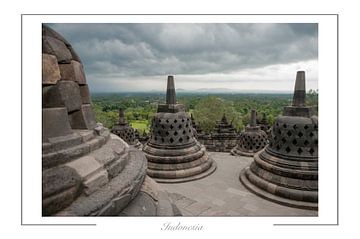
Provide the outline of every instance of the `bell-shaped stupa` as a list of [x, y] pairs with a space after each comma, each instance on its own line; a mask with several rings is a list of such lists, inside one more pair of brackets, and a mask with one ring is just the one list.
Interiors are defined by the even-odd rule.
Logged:
[[267, 134], [256, 125], [256, 112], [253, 108], [253, 110], [251, 110], [251, 115], [250, 124], [246, 127], [244, 131], [240, 133], [237, 144], [237, 146], [232, 149], [231, 152], [232, 155], [238, 155], [252, 157], [257, 152], [264, 148], [267, 144]]
[[125, 141], [130, 145], [135, 147], [136, 148], [141, 149], [143, 145], [141, 144], [135, 134], [135, 130], [131, 127], [127, 121], [126, 122], [124, 110], [121, 108], [119, 110], [119, 119], [117, 123], [115, 124], [111, 130], [111, 133], [117, 135]]
[[292, 105], [284, 108], [283, 116], [278, 117], [272, 127], [270, 142], [268, 146], [263, 150], [255, 154], [253, 163], [240, 173], [240, 180], [247, 188], [260, 196], [272, 201], [285, 205], [301, 208], [317, 210], [318, 206], [318, 118], [312, 115], [312, 108], [306, 107], [305, 102], [306, 93], [305, 88], [305, 71], [298, 71], [296, 79], [295, 88]]
[[83, 68], [82, 62], [69, 43], [61, 35], [43, 24], [42, 31], [42, 153], [42, 216], [119, 216], [123, 215], [132, 216], [173, 216], [179, 213], [175, 205], [171, 203], [167, 193], [161, 189], [157, 183], [146, 175], [147, 161], [143, 153], [139, 150], [131, 147], [119, 137], [113, 134], [106, 128], [96, 121], [90, 102], [90, 95]]
[[[233, 126], [232, 122], [228, 122], [225, 113], [224, 113], [221, 119], [216, 125], [214, 131], [211, 135], [210, 138], [211, 136], [212, 145], [205, 144], [206, 148], [210, 151], [223, 152], [230, 152], [236, 145], [238, 134], [236, 131], [235, 127]], [[204, 141], [204, 143], [207, 142], [206, 137], [207, 136], [203, 137]]]
[[166, 104], [159, 104], [157, 112], [153, 119], [151, 129], [151, 136], [148, 142], [144, 145], [143, 150], [148, 160], [148, 175], [159, 182], [163, 182], [172, 183], [189, 181], [199, 179], [209, 175], [216, 169], [215, 163], [208, 155], [204, 146], [199, 143], [194, 136], [194, 131], [192, 127], [190, 116], [185, 111], [185, 107], [181, 104], [177, 104], [173, 76], [168, 76], [166, 98]]

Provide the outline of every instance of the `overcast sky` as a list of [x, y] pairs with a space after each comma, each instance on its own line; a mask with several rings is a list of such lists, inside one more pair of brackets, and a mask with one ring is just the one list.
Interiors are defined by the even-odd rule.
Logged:
[[260, 92], [265, 91], [292, 91], [297, 70], [306, 70], [307, 89], [318, 89], [318, 24], [236, 24], [98, 24], [50, 24], [51, 27], [65, 37], [72, 45], [82, 60], [84, 65], [88, 83], [92, 92], [144, 91], [157, 90], [165, 90], [166, 84], [166, 76], [170, 74], [174, 75], [176, 88], [191, 90], [203, 88], [226, 88], [237, 90]]

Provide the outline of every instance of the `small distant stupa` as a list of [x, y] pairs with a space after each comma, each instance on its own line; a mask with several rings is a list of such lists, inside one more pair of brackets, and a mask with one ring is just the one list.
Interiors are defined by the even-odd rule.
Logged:
[[230, 152], [236, 145], [236, 143], [238, 135], [235, 128], [233, 127], [232, 123], [229, 123], [226, 117], [225, 113], [224, 113], [221, 119], [217, 124], [213, 133], [211, 134], [211, 138], [213, 142], [214, 151], [219, 152]]
[[251, 157], [257, 152], [264, 148], [267, 144], [267, 134], [256, 125], [256, 110], [252, 109], [254, 110], [251, 110], [251, 117], [250, 124], [246, 127], [244, 131], [240, 133], [238, 141], [237, 146], [232, 149], [231, 152], [232, 155], [239, 155]]
[[253, 163], [240, 173], [240, 180], [247, 188], [260, 196], [272, 201], [289, 206], [301, 208], [317, 210], [318, 206], [318, 118], [312, 114], [312, 108], [305, 105], [305, 99], [306, 95], [305, 86], [305, 71], [298, 71], [296, 78], [295, 87], [292, 106], [284, 107], [283, 116], [279, 116], [272, 127], [270, 143], [264, 150], [255, 154]]
[[129, 124], [126, 120], [125, 117], [124, 109], [120, 108], [119, 111], [119, 118], [118, 122], [114, 125], [111, 131], [111, 133], [116, 134], [130, 145], [131, 145], [139, 149], [141, 149], [143, 146], [139, 141], [135, 134], [135, 131]]
[[177, 104], [176, 99], [176, 95], [173, 76], [168, 76], [167, 85], [166, 104], [159, 104], [157, 112], [153, 119], [151, 129], [151, 136], [148, 142], [144, 145], [143, 150], [148, 160], [148, 175], [159, 182], [165, 182], [172, 183], [189, 181], [202, 178], [214, 172], [216, 168], [215, 162], [208, 156], [204, 146], [199, 143], [194, 136], [190, 117], [185, 111], [185, 107], [181, 104]]

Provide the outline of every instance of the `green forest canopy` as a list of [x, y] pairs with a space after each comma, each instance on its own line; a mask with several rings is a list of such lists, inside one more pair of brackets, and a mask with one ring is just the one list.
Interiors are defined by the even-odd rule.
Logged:
[[[278, 115], [282, 114], [283, 107], [291, 104], [292, 98], [292, 94], [196, 94], [184, 93], [178, 95], [177, 100], [186, 106], [186, 110], [194, 115], [195, 120], [205, 132], [211, 132], [217, 121], [219, 121], [224, 113], [229, 121], [232, 122], [236, 129], [240, 131], [249, 123], [250, 113], [251, 109], [257, 109], [259, 120], [264, 112], [269, 123], [272, 124]], [[160, 93], [118, 93], [108, 94], [93, 94], [92, 99], [92, 104], [96, 117], [97, 122], [103, 123], [106, 127], [111, 129], [118, 120], [118, 109], [121, 108], [125, 109], [125, 115], [128, 122], [142, 134], [144, 131], [148, 134], [150, 127], [150, 123], [152, 118], [156, 112], [158, 103], [164, 103], [165, 99], [165, 95]], [[307, 94], [307, 105], [315, 107], [315, 112], [317, 115], [318, 99], [318, 91], [310, 90]]]

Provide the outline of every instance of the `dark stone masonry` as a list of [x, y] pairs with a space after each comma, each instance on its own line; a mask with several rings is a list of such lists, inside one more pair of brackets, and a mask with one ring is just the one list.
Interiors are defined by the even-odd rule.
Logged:
[[300, 70], [297, 74], [292, 106], [284, 107], [283, 116], [278, 117], [272, 127], [270, 142], [266, 148], [255, 155], [252, 164], [240, 172], [240, 180], [247, 188], [258, 195], [267, 199], [284, 205], [314, 210], [318, 210], [318, 118], [312, 115], [312, 108], [305, 105], [305, 72]]
[[250, 124], [246, 127], [244, 131], [240, 133], [238, 141], [237, 146], [232, 149], [231, 152], [232, 155], [239, 155], [251, 157], [257, 152], [261, 150], [266, 146], [268, 142], [267, 135], [264, 131], [259, 128], [261, 127], [256, 125], [256, 111], [252, 109], [251, 113], [251, 117]]
[[134, 148], [142, 149], [143, 145], [140, 143], [138, 139], [139, 137], [136, 133], [134, 129], [130, 126], [128, 122], [126, 122], [124, 110], [123, 109], [119, 109], [119, 119], [117, 123], [115, 124], [111, 130], [111, 133], [117, 135], [125, 141], [130, 145], [136, 147]]
[[79, 57], [68, 42], [56, 32], [43, 24], [42, 31], [42, 85], [43, 93], [42, 116], [42, 216], [115, 216], [120, 215], [139, 216], [143, 215], [156, 216], [168, 216], [179, 215], [177, 208], [170, 200], [167, 193], [160, 188], [152, 179], [146, 176], [147, 160], [142, 152], [130, 146], [116, 135], [110, 133], [108, 129], [97, 123], [91, 105], [90, 96], [82, 63]]
[[233, 123], [229, 123], [225, 115], [224, 113], [221, 119], [217, 124], [213, 132], [209, 134], [200, 133], [200, 135], [198, 132], [198, 140], [205, 146], [208, 151], [219, 152], [230, 152], [236, 145], [238, 134], [232, 124]]
[[148, 167], [147, 174], [158, 182], [163, 182], [174, 183], [194, 180], [202, 178], [214, 172], [216, 168], [214, 161], [207, 154], [204, 146], [199, 143], [195, 138], [190, 116], [185, 111], [185, 106], [181, 104], [176, 104], [176, 95], [173, 76], [168, 76], [166, 98], [166, 104], [159, 104], [157, 112], [153, 119], [151, 127], [151, 135], [149, 141], [144, 145], [143, 150], [148, 160]]

